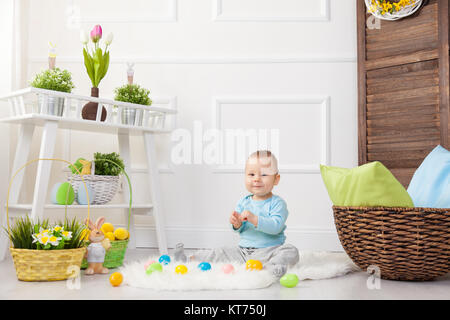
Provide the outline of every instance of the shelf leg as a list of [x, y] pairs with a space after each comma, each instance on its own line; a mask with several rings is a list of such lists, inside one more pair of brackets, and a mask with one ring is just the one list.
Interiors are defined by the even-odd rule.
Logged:
[[147, 158], [148, 173], [149, 179], [149, 183], [153, 206], [153, 215], [155, 222], [157, 240], [159, 248], [160, 254], [167, 254], [168, 252], [165, 231], [164, 218], [162, 209], [162, 205], [161, 188], [156, 158], [156, 154], [155, 143], [153, 134], [148, 132], [144, 132], [143, 135]]
[[[20, 126], [17, 145], [12, 169], [12, 175], [26, 163], [28, 158], [35, 126], [27, 124], [23, 124]], [[20, 192], [22, 186], [25, 169], [23, 169], [17, 175], [14, 179], [14, 181], [11, 186], [9, 202], [10, 204], [14, 204], [18, 203]], [[8, 250], [9, 241], [8, 238], [4, 232], [0, 232], [0, 261], [4, 259]], [[7, 227], [7, 221], [6, 214], [2, 215], [2, 219], [0, 219], [2, 227]], [[7, 182], [9, 186], [9, 178]], [[13, 177], [11, 175], [10, 179]]]
[[[5, 232], [1, 232], [0, 237], [0, 261], [3, 261], [5, 258], [8, 250], [9, 244], [9, 240]], [[4, 231], [7, 227], [7, 219], [6, 214], [2, 214], [0, 219], [1, 223], [2, 231]]]
[[[52, 161], [39, 161], [38, 164], [34, 194], [31, 215], [31, 219], [35, 220], [37, 218], [42, 219], [44, 206], [47, 194], [49, 180], [51, 171]], [[57, 121], [46, 121], [46, 122], [43, 128], [39, 158], [52, 158], [54, 153], [58, 123]]]
[[[120, 155], [123, 160], [125, 167], [125, 171], [129, 174], [131, 171], [130, 145], [130, 138], [129, 134], [125, 133], [119, 133], [118, 135], [119, 151]], [[130, 218], [130, 223], [129, 230], [130, 236], [128, 246], [131, 250], [136, 248], [136, 242], [135, 221], [133, 213], [133, 209]], [[128, 184], [127, 180], [123, 178], [123, 186], [124, 202], [128, 204], [130, 199]], [[129, 210], [128, 208], [124, 210], [125, 223], [128, 223]]]
[[[16, 173], [16, 171], [22, 167], [28, 160], [29, 153], [30, 149], [35, 126], [34, 125], [22, 124], [19, 130], [18, 142], [15, 154], [12, 170], [12, 174]], [[19, 197], [23, 181], [24, 174], [26, 169], [22, 169], [17, 175], [14, 179], [14, 181], [11, 186], [9, 204], [17, 204]]]

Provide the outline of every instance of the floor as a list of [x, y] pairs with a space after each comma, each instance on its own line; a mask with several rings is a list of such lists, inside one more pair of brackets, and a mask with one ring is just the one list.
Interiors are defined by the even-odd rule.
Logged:
[[[277, 283], [265, 289], [249, 290], [205, 291], [176, 292], [172, 291], [156, 291], [125, 286], [111, 287], [107, 275], [81, 276], [80, 289], [70, 289], [66, 281], [46, 282], [23, 282], [17, 280], [11, 256], [4, 260], [0, 262], [0, 299], [105, 299], [112, 300], [119, 299], [186, 300], [266, 300], [349, 299], [355, 300], [366, 299], [431, 299], [435, 300], [450, 299], [450, 274], [437, 280], [428, 282], [403, 282], [382, 280], [378, 283], [368, 281], [368, 275], [363, 272], [358, 272], [337, 278], [320, 280], [308, 280], [302, 281], [294, 288], [286, 288]], [[126, 260], [142, 259], [152, 255], [157, 255], [157, 251], [153, 249], [127, 250]]]

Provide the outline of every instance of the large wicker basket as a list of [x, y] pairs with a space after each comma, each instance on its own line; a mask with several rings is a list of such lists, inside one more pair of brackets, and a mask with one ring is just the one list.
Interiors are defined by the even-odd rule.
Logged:
[[343, 207], [333, 206], [335, 223], [341, 244], [354, 263], [364, 270], [371, 266], [379, 267], [382, 279], [422, 281], [431, 280], [437, 277], [442, 276], [450, 272], [450, 209], [416, 208], [385, 208]]
[[[86, 247], [75, 248], [71, 249], [44, 250], [30, 249], [25, 249], [10, 247], [10, 251], [12, 256], [16, 272], [17, 278], [23, 281], [49, 281], [64, 280], [70, 277], [76, 277], [79, 270], [86, 251]], [[41, 158], [30, 160], [13, 174], [9, 184], [6, 206], [6, 216], [8, 227], [8, 234], [10, 230], [9, 217], [9, 196], [12, 183], [17, 174], [30, 164], [39, 161], [60, 161], [72, 165], [71, 163], [65, 160], [53, 158]], [[90, 205], [87, 204], [87, 216], [89, 220]], [[85, 191], [87, 192], [87, 186], [84, 184]]]
[[[119, 185], [119, 176], [88, 175], [83, 175], [83, 180], [90, 185], [94, 192], [94, 198], [91, 204], [94, 205], [100, 205], [105, 204], [112, 200], [116, 193]], [[80, 175], [73, 174], [69, 176], [69, 181], [73, 187], [76, 194], [82, 181]]]
[[86, 250], [85, 246], [81, 248], [61, 250], [35, 250], [10, 248], [11, 253], [15, 267], [17, 278], [23, 281], [49, 281], [64, 280], [74, 275], [73, 273], [75, 268], [80, 268]]

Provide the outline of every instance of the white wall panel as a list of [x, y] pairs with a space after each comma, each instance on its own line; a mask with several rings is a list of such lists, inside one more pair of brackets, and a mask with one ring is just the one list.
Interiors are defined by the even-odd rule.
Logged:
[[[110, 69], [100, 85], [100, 96], [112, 98], [114, 88], [126, 82], [126, 62], [135, 61], [135, 82], [151, 89], [151, 96], [176, 97], [178, 109], [177, 126], [194, 134], [195, 123], [201, 123], [203, 132], [218, 127], [223, 129], [240, 127], [261, 129], [280, 128], [281, 181], [274, 191], [287, 201], [290, 214], [287, 224], [288, 240], [300, 248], [340, 250], [334, 225], [330, 201], [318, 170], [318, 163], [349, 167], [357, 165], [356, 21], [354, 0], [305, 1], [284, 0], [244, 1], [230, 0], [126, 1], [126, 9], [124, 2], [115, 2], [103, 10], [111, 1], [99, 0], [88, 10], [86, 1], [33, 0], [30, 4], [30, 26], [27, 39], [28, 57], [27, 73], [29, 78], [46, 65], [48, 40], [57, 44], [57, 65], [72, 71], [77, 93], [90, 94], [90, 84], [83, 65], [78, 30], [65, 28], [67, 3], [79, 5], [82, 27], [89, 31], [99, 18], [105, 33], [114, 32]], [[246, 193], [241, 165], [225, 168], [212, 164], [174, 164], [170, 162], [171, 149], [176, 143], [166, 135], [157, 138], [165, 215], [170, 247], [181, 240], [189, 247], [206, 247], [234, 241], [235, 237], [228, 229], [228, 217], [238, 201]], [[95, 151], [108, 152], [117, 150], [117, 139], [102, 135], [95, 136], [97, 143], [87, 147], [82, 144], [87, 134], [72, 132], [70, 136], [70, 157], [74, 160], [79, 156], [88, 156]], [[141, 139], [133, 138], [131, 144], [135, 151], [132, 156], [134, 170], [132, 176], [137, 202], [143, 202], [146, 195], [145, 162]], [[153, 218], [144, 216], [136, 216], [138, 246], [155, 246]], [[105, 213], [113, 223], [123, 224], [125, 220], [120, 212], [93, 212], [94, 216]], [[55, 150], [62, 156], [67, 148], [61, 146]], [[164, 23], [161, 19], [172, 17], [174, 12], [176, 19]], [[62, 177], [56, 172], [52, 182]], [[119, 193], [114, 201], [121, 201]]]

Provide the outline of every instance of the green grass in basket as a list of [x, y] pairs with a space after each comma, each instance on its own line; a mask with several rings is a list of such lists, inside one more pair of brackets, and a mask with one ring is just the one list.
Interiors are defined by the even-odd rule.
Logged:
[[[35, 224], [28, 215], [28, 216], [16, 218], [10, 229], [4, 228], [14, 248], [19, 249], [28, 249], [37, 250], [37, 244], [33, 243], [33, 239], [32, 235], [39, 232], [40, 229], [48, 229], [51, 227], [48, 219], [41, 221], [39, 218]], [[58, 222], [58, 226], [63, 226], [64, 230], [72, 232], [72, 238], [68, 241], [64, 243], [64, 249], [69, 249], [84, 247], [84, 242], [82, 239], [83, 231], [86, 227], [85, 225], [78, 222], [76, 218], [69, 220], [67, 218], [63, 221]]]

